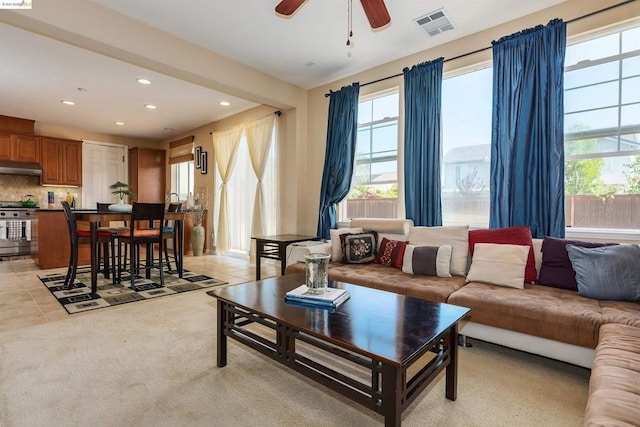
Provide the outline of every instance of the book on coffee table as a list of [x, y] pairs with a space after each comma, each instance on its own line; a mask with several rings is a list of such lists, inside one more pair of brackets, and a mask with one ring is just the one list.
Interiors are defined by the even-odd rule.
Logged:
[[350, 294], [345, 289], [327, 288], [323, 294], [310, 294], [307, 285], [302, 285], [286, 293], [285, 297], [285, 301], [300, 303], [308, 305], [331, 307], [335, 308], [350, 298]]

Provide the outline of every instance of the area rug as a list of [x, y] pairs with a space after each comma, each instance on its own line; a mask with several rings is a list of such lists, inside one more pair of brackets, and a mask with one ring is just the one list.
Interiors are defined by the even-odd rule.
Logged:
[[97, 293], [91, 293], [91, 274], [89, 266], [78, 267], [74, 288], [68, 290], [62, 289], [65, 279], [65, 273], [53, 273], [37, 276], [69, 314], [73, 314], [128, 303], [146, 300], [211, 287], [226, 285], [227, 282], [184, 269], [182, 279], [176, 270], [164, 270], [164, 287], [160, 283], [159, 270], [152, 270], [150, 278], [146, 278], [142, 275], [137, 275], [135, 279], [136, 291], [130, 288], [130, 276], [128, 272], [122, 272], [122, 284], [112, 284], [112, 280], [98, 273]]

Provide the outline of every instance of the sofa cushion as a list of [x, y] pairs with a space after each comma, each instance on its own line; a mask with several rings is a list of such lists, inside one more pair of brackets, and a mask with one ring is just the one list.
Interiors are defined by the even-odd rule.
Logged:
[[584, 426], [637, 426], [640, 418], [640, 328], [616, 324], [605, 324], [600, 329], [600, 338], [596, 351], [589, 382], [589, 397], [585, 411]]
[[600, 300], [599, 303], [601, 307], [603, 319], [603, 324], [610, 323], [616, 323], [629, 325], [631, 326], [640, 327], [640, 302]]
[[425, 227], [417, 226], [410, 230], [409, 235], [409, 244], [416, 246], [433, 246], [452, 245], [452, 252], [450, 270], [452, 275], [466, 276], [469, 250], [468, 226]]
[[507, 244], [529, 246], [530, 250], [528, 256], [525, 274], [525, 282], [532, 283], [536, 282], [537, 275], [531, 232], [529, 226], [517, 226], [515, 227], [509, 227], [494, 229], [482, 229], [469, 231], [469, 249], [472, 257], [474, 253], [474, 248], [477, 243]]
[[471, 282], [452, 294], [447, 302], [453, 304], [471, 308], [471, 321], [474, 322], [585, 347], [596, 348], [598, 331], [603, 321], [602, 310], [598, 300], [581, 297], [576, 292], [527, 283], [523, 290], [476, 282]]
[[400, 269], [402, 268], [404, 255], [407, 242], [395, 240], [390, 240], [385, 237], [381, 239], [381, 242], [379, 246], [378, 252], [374, 261], [376, 263]]
[[524, 289], [524, 278], [527, 261], [530, 248], [527, 246], [503, 244], [476, 243], [470, 269], [467, 275], [467, 281], [476, 281], [483, 282], [520, 289]]
[[[449, 278], [441, 278], [432, 276], [410, 275], [394, 268], [377, 264], [346, 264], [331, 262], [328, 271], [329, 279], [356, 284], [409, 296], [437, 302], [446, 302], [448, 297], [455, 291], [465, 286], [465, 278], [456, 276]], [[297, 263], [287, 267], [286, 274], [305, 273], [305, 263]]]
[[537, 283], [542, 285], [578, 291], [575, 273], [572, 267], [566, 248], [569, 243], [576, 246], [591, 248], [612, 245], [615, 243], [602, 243], [563, 239], [551, 237], [545, 237], [542, 244], [542, 263]]
[[402, 272], [409, 274], [413, 274], [444, 277], [452, 277], [450, 273], [450, 265], [452, 250], [452, 245], [443, 245], [438, 247], [428, 246], [421, 246], [407, 245], [405, 250], [404, 257], [402, 264]]
[[330, 230], [331, 248], [331, 259], [334, 261], [341, 262], [343, 259], [343, 251], [340, 236], [341, 234], [352, 233], [359, 233], [363, 232], [362, 227], [356, 227], [352, 228], [346, 228], [332, 229]]
[[626, 245], [606, 246], [595, 248], [586, 248], [567, 244], [567, 250], [571, 264], [576, 274], [576, 278], [579, 294], [591, 298], [609, 300], [632, 301], [640, 301], [640, 247], [636, 245]]
[[369, 232], [357, 233], [346, 233], [340, 235], [341, 244], [343, 252], [343, 262], [346, 263], [357, 263], [356, 264], [369, 263], [375, 260], [377, 245], [377, 234], [374, 230]]

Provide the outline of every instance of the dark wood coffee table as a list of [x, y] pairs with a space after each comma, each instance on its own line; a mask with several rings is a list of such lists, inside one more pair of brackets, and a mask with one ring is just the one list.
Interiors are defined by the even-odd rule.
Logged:
[[[334, 311], [296, 306], [284, 301], [285, 293], [303, 283], [304, 275], [287, 275], [206, 292], [217, 299], [217, 366], [224, 367], [227, 363], [227, 336], [260, 352], [302, 374], [383, 415], [385, 419], [385, 426], [400, 426], [402, 413], [442, 370], [446, 369], [446, 399], [455, 400], [457, 392], [457, 344], [458, 322], [469, 313], [469, 309], [452, 305], [433, 302], [360, 286], [331, 281], [329, 286], [347, 289], [352, 297]], [[344, 364], [353, 365], [353, 371], [366, 372], [364, 376], [351, 376], [344, 368]], [[313, 353], [298, 350], [312, 347]], [[261, 334], [259, 330], [267, 330], [270, 334]]]

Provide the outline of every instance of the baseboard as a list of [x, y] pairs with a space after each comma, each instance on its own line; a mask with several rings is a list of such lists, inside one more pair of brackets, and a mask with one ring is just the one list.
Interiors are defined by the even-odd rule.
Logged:
[[569, 363], [590, 369], [592, 365], [595, 355], [595, 350], [590, 348], [578, 346], [548, 339], [503, 329], [471, 322], [469, 322], [458, 332], [465, 336], [501, 345], [515, 349]]

